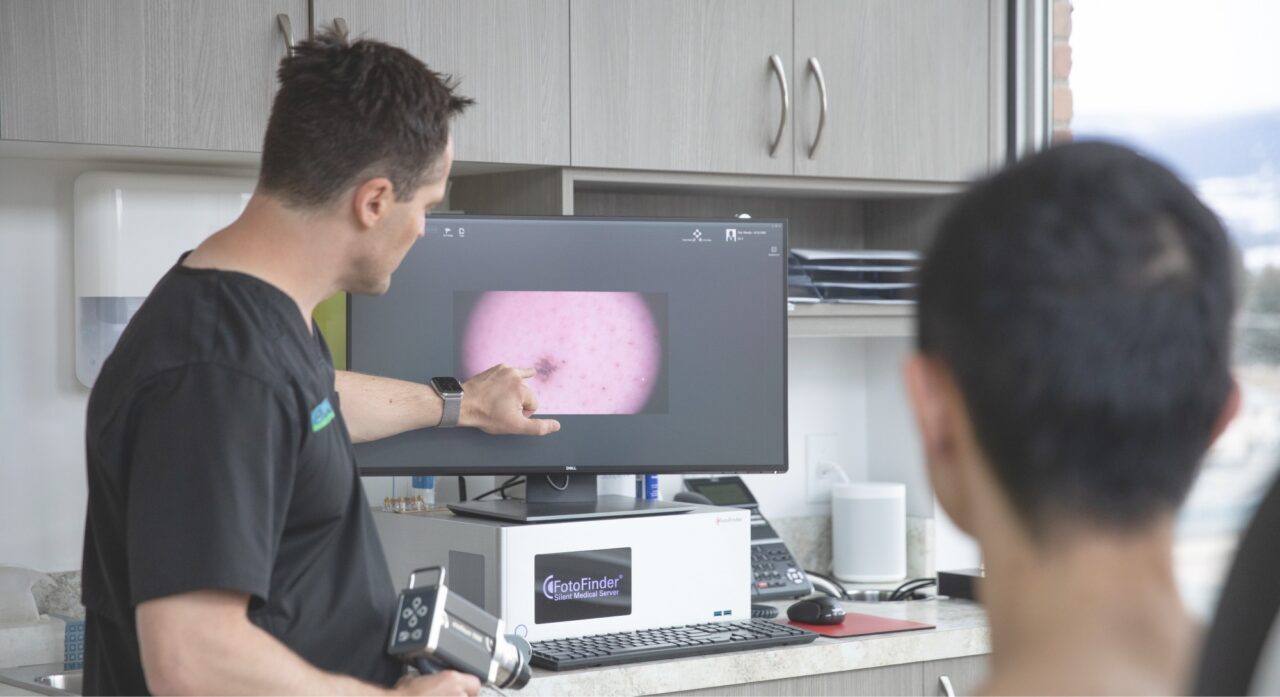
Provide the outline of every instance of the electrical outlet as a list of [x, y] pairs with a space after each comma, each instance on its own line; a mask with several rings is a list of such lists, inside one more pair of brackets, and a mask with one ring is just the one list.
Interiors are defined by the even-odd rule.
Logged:
[[836, 468], [842, 468], [839, 451], [840, 436], [836, 433], [811, 433], [806, 436], [806, 498], [809, 503], [825, 503], [830, 501], [830, 492], [833, 485], [844, 481], [837, 472], [827, 465], [828, 463]]

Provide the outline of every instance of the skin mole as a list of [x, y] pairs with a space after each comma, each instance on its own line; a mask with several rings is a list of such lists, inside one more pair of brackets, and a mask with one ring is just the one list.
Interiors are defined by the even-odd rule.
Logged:
[[557, 363], [554, 359], [544, 356], [535, 363], [534, 369], [540, 378], [545, 381], [550, 379], [551, 375], [556, 372], [566, 361], [562, 360]]

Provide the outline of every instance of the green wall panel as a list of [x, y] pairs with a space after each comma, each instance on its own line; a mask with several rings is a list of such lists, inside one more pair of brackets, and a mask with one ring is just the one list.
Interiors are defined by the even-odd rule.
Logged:
[[313, 315], [327, 343], [334, 360], [335, 367], [340, 370], [345, 370], [347, 366], [346, 354], [347, 334], [346, 294], [341, 292], [332, 296], [321, 303], [315, 309]]

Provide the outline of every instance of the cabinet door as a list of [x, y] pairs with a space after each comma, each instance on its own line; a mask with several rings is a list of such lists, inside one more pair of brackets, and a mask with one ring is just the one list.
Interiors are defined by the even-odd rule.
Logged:
[[296, 38], [306, 37], [307, 0], [209, 0], [174, 2], [167, 0], [114, 0], [110, 2], [85, 2], [81, 0], [0, 0], [0, 139], [224, 150], [259, 151], [276, 83], [275, 69], [287, 49], [275, 15], [288, 14]]
[[777, 174], [792, 174], [791, 125], [788, 121], [774, 155], [769, 154], [782, 118], [782, 93], [769, 56], [778, 55], [790, 90], [792, 45], [791, 18], [793, 0], [573, 0], [571, 13], [573, 165], [587, 167]]
[[942, 677], [947, 678], [955, 695], [972, 695], [981, 686], [987, 675], [989, 668], [989, 655], [976, 655], [959, 658], [931, 661], [920, 664], [923, 681], [920, 694], [926, 697], [945, 697], [946, 693], [943, 684]]
[[900, 696], [918, 696], [920, 692], [920, 664], [909, 663], [882, 667], [832, 673], [822, 673], [769, 681], [745, 683], [670, 693], [682, 697], [788, 697], [800, 695], [842, 695], [847, 696], [870, 695], [883, 697]]
[[316, 28], [327, 25], [339, 16], [344, 19], [353, 38], [363, 36], [401, 46], [424, 61], [431, 68], [459, 79], [459, 92], [477, 101], [454, 123], [455, 159], [468, 161], [555, 165], [569, 165], [569, 29], [568, 0], [315, 0]]
[[[986, 171], [991, 161], [992, 88], [990, 51], [995, 50], [988, 0], [795, 0], [795, 40], [794, 69], [797, 84], [796, 173], [805, 175], [896, 180], [961, 181]], [[820, 118], [819, 81], [807, 65], [815, 57], [825, 78], [828, 100], [827, 120], [815, 153], [810, 157]]]

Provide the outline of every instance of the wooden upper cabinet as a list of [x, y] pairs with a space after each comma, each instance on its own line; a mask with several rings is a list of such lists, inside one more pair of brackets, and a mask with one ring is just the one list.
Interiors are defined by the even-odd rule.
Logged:
[[[276, 88], [275, 70], [287, 49], [276, 15], [289, 17], [296, 41], [341, 17], [352, 36], [379, 39], [407, 49], [435, 70], [459, 79], [459, 92], [477, 100], [454, 124], [455, 156], [460, 161], [579, 167], [804, 176], [894, 181], [963, 182], [989, 171], [1000, 149], [998, 65], [1004, 40], [999, 0], [113, 0], [0, 0], [0, 139], [257, 152]], [[824, 78], [827, 107], [820, 142], [813, 148], [822, 114], [818, 69]]]
[[[999, 37], [992, 37], [991, 2], [981, 0], [794, 0], [796, 100], [795, 174], [884, 180], [965, 181], [990, 169], [992, 159], [993, 90], [999, 87], [991, 84], [992, 52]], [[821, 115], [819, 80], [808, 63], [815, 58], [826, 83], [828, 107], [825, 126], [816, 150], [810, 156]]]
[[477, 101], [453, 123], [455, 159], [467, 161], [551, 165], [569, 165], [569, 0], [314, 0], [314, 20], [318, 29], [342, 17], [353, 38], [366, 37], [398, 45], [423, 60], [432, 69], [459, 79], [458, 92]]
[[774, 155], [769, 154], [783, 116], [782, 91], [769, 56], [777, 54], [787, 87], [791, 91], [792, 0], [571, 0], [573, 165], [587, 167], [767, 174], [792, 174], [791, 122], [786, 123]]
[[194, 2], [163, 0], [114, 0], [105, 3], [74, 0], [0, 0], [0, 137], [4, 139], [258, 152], [275, 90], [275, 69], [287, 49], [275, 15], [288, 15], [296, 38], [307, 36], [307, 0], [227, 0]]

